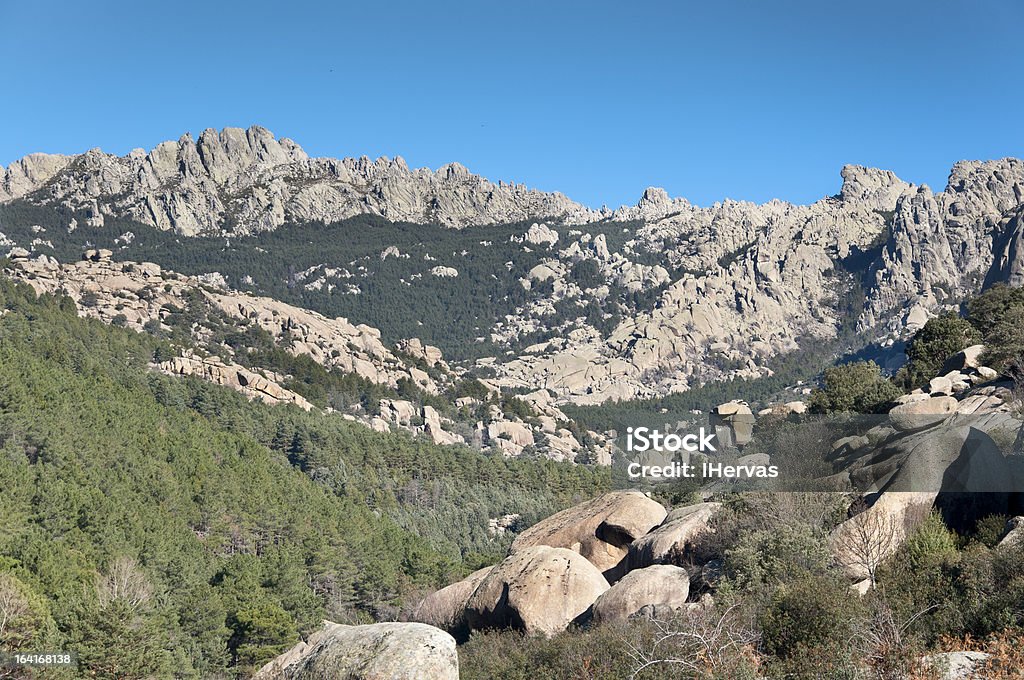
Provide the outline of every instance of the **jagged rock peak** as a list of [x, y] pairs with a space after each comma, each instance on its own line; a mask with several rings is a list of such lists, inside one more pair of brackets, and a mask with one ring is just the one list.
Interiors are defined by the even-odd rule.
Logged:
[[908, 191], [912, 185], [903, 181], [891, 171], [857, 165], [845, 165], [840, 172], [843, 182], [839, 197], [844, 201], [870, 201], [890, 208], [897, 198]]
[[102, 214], [126, 217], [161, 228], [189, 235], [218, 232], [228, 226], [235, 234], [275, 229], [289, 219], [335, 221], [367, 213], [410, 222], [437, 222], [451, 227], [546, 219], [580, 222], [594, 219], [602, 215], [559, 194], [532, 190], [518, 184], [494, 183], [472, 173], [460, 163], [451, 163], [433, 171], [427, 168], [410, 170], [403, 158], [310, 158], [298, 144], [287, 138], [277, 138], [264, 127], [205, 129], [196, 140], [188, 132], [175, 141], [162, 142], [147, 153], [138, 149], [120, 157], [94, 150], [77, 156], [31, 155], [0, 171], [0, 201], [28, 198], [37, 203], [61, 204], [74, 208], [93, 207]]

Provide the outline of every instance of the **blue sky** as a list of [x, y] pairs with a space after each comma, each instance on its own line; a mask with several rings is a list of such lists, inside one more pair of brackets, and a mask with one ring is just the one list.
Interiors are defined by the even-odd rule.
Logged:
[[726, 197], [760, 201], [775, 197], [805, 203], [837, 191], [844, 162], [890, 168], [905, 179], [942, 188], [954, 160], [1024, 155], [1021, 27], [1024, 23], [1024, 4], [1018, 0], [694, 2], [368, 2], [14, 2], [0, 2], [0, 165], [33, 151], [72, 153], [98, 146], [119, 154], [210, 127], [261, 125], [295, 140], [314, 156], [402, 155], [412, 167], [459, 161], [478, 174], [562, 192], [591, 206], [633, 204], [646, 186], [655, 185], [703, 205]]

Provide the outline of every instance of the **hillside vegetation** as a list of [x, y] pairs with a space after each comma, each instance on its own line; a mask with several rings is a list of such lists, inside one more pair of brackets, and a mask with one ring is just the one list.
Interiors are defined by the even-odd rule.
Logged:
[[503, 552], [507, 544], [487, 533], [487, 518], [518, 512], [527, 523], [607, 486], [606, 472], [543, 461], [510, 461], [455, 447], [440, 448], [404, 435], [379, 435], [339, 417], [250, 403], [226, 388], [153, 374], [146, 368], [161, 342], [146, 335], [78, 318], [69, 299], [35, 296], [27, 287], [0, 280], [0, 573], [0, 589], [20, 606], [0, 634], [0, 651], [33, 647], [76, 651], [84, 674], [91, 677], [239, 677], [292, 644], [325, 616], [350, 622], [392, 617], [417, 593], [458, 576]]
[[[84, 223], [85, 214], [17, 201], [0, 205], [0, 232], [17, 243], [35, 242], [35, 248], [64, 262], [76, 262], [86, 247], [109, 248], [119, 260], [150, 261], [183, 274], [221, 273], [233, 288], [271, 297], [333, 317], [342, 316], [380, 329], [388, 344], [403, 338], [417, 337], [442, 349], [449, 358], [462, 359], [493, 355], [499, 351], [489, 338], [493, 326], [522, 305], [551, 293], [542, 286], [528, 291], [518, 282], [549, 253], [544, 246], [522, 245], [522, 235], [530, 223], [475, 227], [468, 230], [455, 230], [437, 225], [394, 222], [368, 214], [329, 224], [314, 222], [285, 225], [275, 231], [246, 236], [208, 236], [186, 237], [125, 219], [109, 218], [102, 227], [81, 227], [70, 232], [67, 227], [72, 218]], [[617, 288], [609, 299], [582, 309], [573, 304], [564, 305], [545, 321], [552, 330], [565, 320], [588, 315], [608, 332], [622, 315], [655, 304], [658, 290], [636, 294]], [[609, 235], [609, 246], [621, 248], [624, 224], [609, 223], [585, 227], [589, 232]], [[450, 267], [459, 273], [454, 277], [435, 276], [429, 272], [436, 267]], [[330, 286], [321, 281], [325, 268], [332, 271]], [[547, 339], [536, 336], [524, 339], [524, 343]]]

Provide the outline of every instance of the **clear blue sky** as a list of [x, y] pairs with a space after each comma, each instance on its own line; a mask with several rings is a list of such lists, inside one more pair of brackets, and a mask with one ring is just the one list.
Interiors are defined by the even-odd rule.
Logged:
[[33, 151], [80, 152], [95, 146], [120, 154], [209, 127], [261, 125], [294, 139], [313, 155], [402, 155], [413, 167], [459, 161], [478, 174], [563, 192], [589, 205], [634, 203], [645, 186], [656, 185], [703, 205], [727, 197], [760, 201], [777, 197], [804, 203], [838, 191], [841, 164], [858, 163], [892, 169], [906, 179], [942, 188], [955, 159], [1024, 156], [1021, 28], [1024, 24], [1024, 2], [1013, 0], [640, 2], [445, 2], [138, 2], [61, 2], [0, 0], [0, 165]]

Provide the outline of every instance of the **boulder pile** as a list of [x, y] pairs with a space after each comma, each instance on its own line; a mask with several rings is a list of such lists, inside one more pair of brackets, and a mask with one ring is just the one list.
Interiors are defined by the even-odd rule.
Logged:
[[526, 530], [514, 541], [508, 557], [499, 564], [481, 570], [424, 598], [413, 611], [412, 618], [464, 638], [471, 630], [513, 628], [530, 634], [553, 635], [575, 623], [620, 621], [636, 616], [664, 617], [704, 603], [689, 602], [690, 582], [687, 570], [671, 564], [655, 564], [656, 560], [685, 549], [700, 533], [709, 530], [709, 522], [719, 503], [704, 503], [678, 509], [668, 516], [663, 506], [639, 491], [614, 491], [555, 514]]

